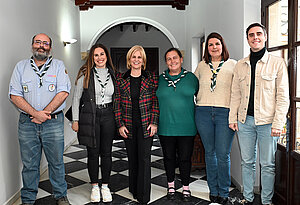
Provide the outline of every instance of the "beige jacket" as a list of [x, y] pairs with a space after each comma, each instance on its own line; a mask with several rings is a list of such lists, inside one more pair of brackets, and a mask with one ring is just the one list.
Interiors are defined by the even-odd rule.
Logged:
[[[212, 73], [210, 67], [205, 61], [201, 61], [198, 65], [196, 70], [194, 73], [197, 78], [198, 78], [199, 82], [199, 89], [196, 100], [196, 106], [209, 106], [222, 107], [229, 108], [230, 102], [231, 91], [231, 87], [233, 76], [233, 71], [236, 64], [236, 61], [232, 59], [227, 59], [222, 66], [217, 76], [216, 87], [212, 93], [210, 90], [211, 81]], [[212, 62], [214, 68], [217, 68], [220, 62]]]
[[[256, 63], [254, 102], [254, 117], [256, 125], [272, 124], [272, 128], [282, 129], [286, 121], [286, 116], [289, 106], [289, 88], [287, 67], [283, 59], [279, 57], [272, 56], [266, 51], [263, 57]], [[232, 86], [230, 109], [229, 118], [229, 123], [237, 123], [237, 120], [244, 124], [246, 119], [250, 93], [251, 73], [250, 56], [238, 61], [234, 70], [234, 74]]]

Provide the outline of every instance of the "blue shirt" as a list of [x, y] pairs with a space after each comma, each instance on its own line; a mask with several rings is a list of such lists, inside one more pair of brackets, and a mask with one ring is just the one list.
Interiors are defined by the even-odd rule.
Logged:
[[[43, 77], [42, 81], [43, 85], [39, 87], [40, 80], [38, 76], [33, 69], [30, 63], [30, 59], [19, 61], [16, 65], [12, 75], [9, 87], [9, 99], [11, 95], [20, 96], [24, 98], [32, 107], [38, 111], [43, 110], [52, 100], [58, 93], [64, 91], [70, 94], [71, 85], [70, 80], [66, 72], [65, 66], [61, 60], [53, 59], [51, 64], [48, 70]], [[52, 113], [55, 113], [62, 110], [65, 106], [65, 101], [57, 110]], [[48, 59], [39, 72], [43, 71], [44, 67], [48, 63], [49, 59]]]

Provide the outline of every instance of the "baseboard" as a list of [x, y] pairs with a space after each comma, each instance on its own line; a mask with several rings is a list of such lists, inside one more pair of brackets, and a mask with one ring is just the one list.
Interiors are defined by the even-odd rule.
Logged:
[[242, 184], [238, 183], [232, 176], [231, 178], [231, 182], [235, 185], [237, 189], [241, 192], [243, 191], [243, 187]]
[[9, 201], [5, 202], [5, 205], [12, 205], [21, 197], [21, 193], [20, 190], [16, 193], [9, 199], [7, 200]]

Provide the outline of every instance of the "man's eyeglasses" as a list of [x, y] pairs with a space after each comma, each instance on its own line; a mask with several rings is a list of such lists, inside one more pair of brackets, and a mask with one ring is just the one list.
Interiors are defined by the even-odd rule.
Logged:
[[50, 44], [50, 43], [46, 41], [36, 40], [35, 39], [34, 44], [39, 45], [43, 44], [45, 46], [49, 46]]

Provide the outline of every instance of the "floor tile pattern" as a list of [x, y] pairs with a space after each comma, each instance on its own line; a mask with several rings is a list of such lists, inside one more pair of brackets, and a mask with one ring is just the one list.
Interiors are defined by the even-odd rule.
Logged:
[[[209, 190], [207, 185], [205, 169], [192, 171], [190, 182], [190, 187], [192, 194], [191, 200], [188, 202], [183, 202], [181, 199], [181, 184], [178, 169], [177, 171], [175, 183], [176, 189], [175, 200], [169, 201], [166, 196], [166, 192], [167, 182], [163, 163], [162, 152], [158, 138], [155, 137], [151, 153], [151, 198], [150, 205], [177, 205], [181, 204], [190, 205], [203, 205], [210, 204], [209, 199]], [[106, 204], [102, 202], [98, 203], [90, 203], [90, 194], [91, 186], [89, 183], [89, 179], [87, 169], [87, 152], [85, 146], [78, 145], [78, 141], [70, 147], [64, 154], [64, 158], [66, 174], [66, 179], [68, 186], [68, 197], [71, 204], [75, 205]], [[124, 142], [121, 140], [114, 141], [112, 157], [113, 155], [113, 161], [110, 188], [113, 194], [113, 202], [109, 203], [108, 204], [123, 205], [129, 205], [138, 204], [136, 200], [131, 195], [128, 190], [128, 169], [127, 156]], [[52, 190], [47, 171], [41, 177], [37, 199], [34, 205], [52, 205], [57, 204], [52, 196]], [[238, 199], [242, 196], [240, 192], [232, 186], [230, 193], [231, 204], [237, 204]], [[260, 197], [256, 195], [254, 203], [256, 205], [260, 205]], [[20, 204], [20, 200], [14, 204]], [[101, 175], [99, 181], [101, 184]]]

